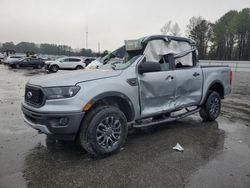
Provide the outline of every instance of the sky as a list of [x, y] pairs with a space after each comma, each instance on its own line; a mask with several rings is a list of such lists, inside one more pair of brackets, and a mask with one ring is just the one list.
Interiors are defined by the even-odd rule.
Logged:
[[250, 7], [250, 0], [0, 0], [0, 42], [12, 41], [16, 43], [23, 41], [28, 42], [43, 43], [64, 44], [69, 45], [74, 48], [86, 48], [86, 32], [88, 29], [88, 48], [98, 51], [98, 43], [100, 43], [101, 51], [106, 50], [112, 50], [122, 45], [126, 39], [136, 39], [145, 36], [159, 34], [162, 26], [169, 21], [177, 22], [180, 26], [182, 35], [185, 36], [185, 29], [191, 16], [201, 16], [209, 21], [214, 22], [230, 10], [240, 10], [244, 8]]

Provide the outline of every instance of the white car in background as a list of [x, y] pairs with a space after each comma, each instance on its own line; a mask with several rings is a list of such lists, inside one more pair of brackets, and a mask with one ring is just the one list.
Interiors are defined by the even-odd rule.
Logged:
[[12, 62], [17, 61], [25, 57], [24, 55], [13, 55], [9, 56], [3, 59], [3, 63], [6, 64], [10, 64]]
[[45, 64], [45, 69], [49, 70], [51, 72], [56, 72], [60, 69], [81, 69], [85, 68], [86, 64], [84, 63], [84, 59], [80, 57], [64, 57], [57, 59], [54, 61], [46, 61]]
[[100, 58], [97, 59], [88, 64], [86, 68], [91, 69], [96, 69], [103, 65], [103, 64], [100, 59]]
[[4, 58], [4, 54], [0, 53], [0, 60], [1, 62]]
[[89, 64], [88, 64], [86, 68], [89, 69], [97, 69], [106, 64], [106, 60], [108, 60], [108, 64], [113, 64], [122, 63], [123, 59], [121, 58], [112, 58], [108, 59], [104, 57], [105, 58], [99, 58], [93, 61]]

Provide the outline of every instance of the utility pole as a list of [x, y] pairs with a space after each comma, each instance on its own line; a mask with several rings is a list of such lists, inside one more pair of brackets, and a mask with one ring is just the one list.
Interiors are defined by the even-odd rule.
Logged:
[[98, 52], [100, 55], [100, 42], [98, 42]]
[[86, 49], [88, 49], [88, 27], [87, 25], [86, 32]]

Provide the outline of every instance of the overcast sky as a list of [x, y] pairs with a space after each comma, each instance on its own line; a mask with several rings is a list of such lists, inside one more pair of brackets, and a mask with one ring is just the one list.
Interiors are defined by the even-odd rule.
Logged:
[[12, 41], [16, 43], [23, 41], [39, 43], [51, 43], [71, 45], [74, 48], [79, 48], [86, 47], [86, 39], [85, 34], [87, 26], [89, 34], [88, 41], [88, 47], [97, 51], [99, 41], [101, 45], [101, 50], [107, 49], [111, 50], [122, 45], [125, 39], [135, 39], [143, 36], [155, 34], [160, 34], [160, 29], [167, 21], [171, 20], [178, 23], [182, 30], [182, 35], [185, 35], [185, 29], [189, 19], [193, 16], [201, 16], [213, 22], [231, 9], [240, 10], [243, 8], [250, 7], [250, 0], [0, 0], [0, 42]]

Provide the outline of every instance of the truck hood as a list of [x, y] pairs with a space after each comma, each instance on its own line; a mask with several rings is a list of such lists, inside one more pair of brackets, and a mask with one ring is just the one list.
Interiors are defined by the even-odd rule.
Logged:
[[41, 76], [31, 79], [28, 83], [33, 85], [37, 85], [43, 87], [66, 86], [70, 86], [75, 85], [80, 82], [91, 81], [91, 80], [102, 79], [106, 78], [119, 76], [122, 72], [123, 71], [115, 70], [103, 70], [97, 69], [95, 70], [83, 70], [68, 72], [63, 72], [51, 74], [43, 76]]

